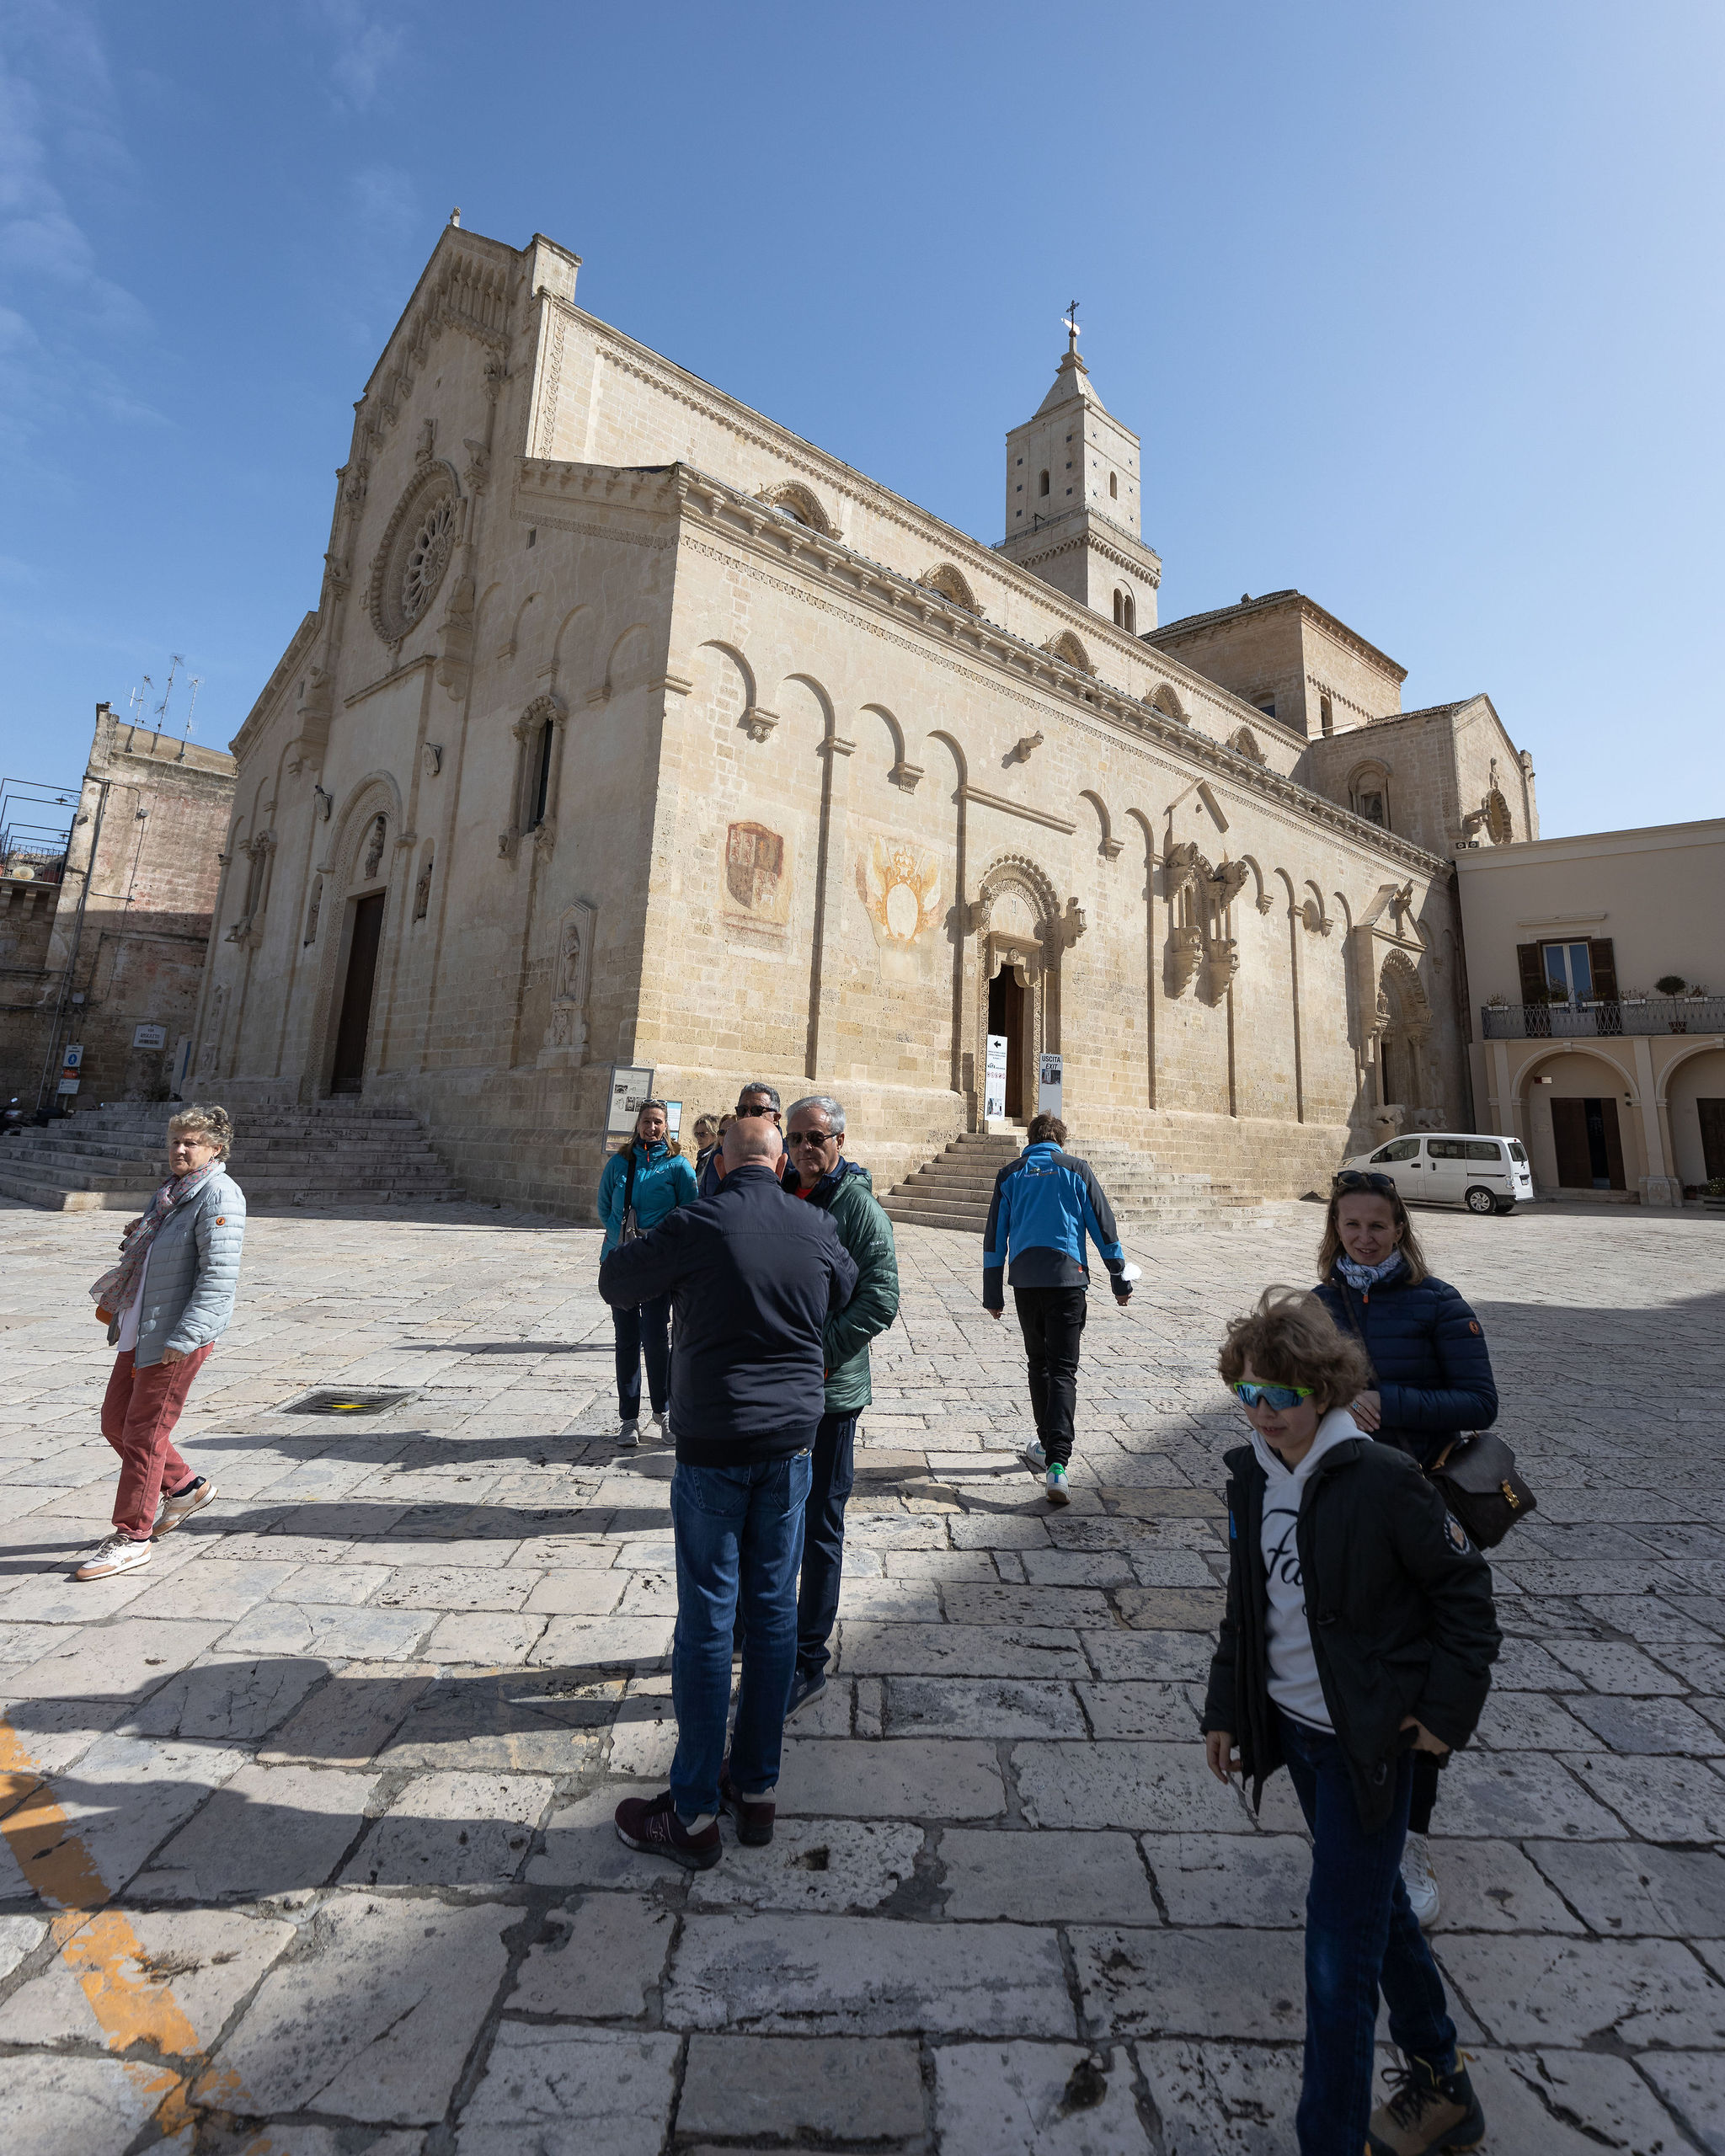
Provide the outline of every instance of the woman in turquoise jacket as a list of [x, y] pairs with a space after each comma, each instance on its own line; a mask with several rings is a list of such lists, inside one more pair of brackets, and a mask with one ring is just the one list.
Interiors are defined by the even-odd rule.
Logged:
[[[597, 1216], [605, 1230], [601, 1261], [621, 1241], [651, 1230], [676, 1207], [695, 1200], [697, 1187], [692, 1169], [668, 1136], [666, 1111], [662, 1101], [647, 1101], [641, 1108], [632, 1142], [607, 1161], [598, 1187]], [[638, 1444], [642, 1358], [646, 1363], [653, 1434], [663, 1438], [669, 1390], [670, 1298], [666, 1294], [632, 1309], [612, 1309], [620, 1423], [616, 1442], [628, 1446]]]

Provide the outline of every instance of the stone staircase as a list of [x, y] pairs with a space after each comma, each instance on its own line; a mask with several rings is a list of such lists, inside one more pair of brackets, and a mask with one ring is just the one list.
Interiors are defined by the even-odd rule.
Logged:
[[[1086, 1145], [1075, 1139], [1072, 1150], [1090, 1162], [1108, 1198], [1123, 1235], [1148, 1228], [1209, 1228], [1233, 1231], [1258, 1225], [1270, 1216], [1257, 1195], [1199, 1171], [1177, 1172], [1161, 1167], [1152, 1156], [1114, 1142]], [[1023, 1149], [1023, 1132], [1015, 1135], [963, 1134], [881, 1200], [884, 1209], [895, 1222], [983, 1234], [994, 1182], [1001, 1167]]]
[[[243, 1118], [232, 1155], [233, 1172], [252, 1209], [451, 1202], [464, 1197], [430, 1146], [418, 1118], [409, 1112], [330, 1100], [307, 1109], [262, 1109]], [[53, 1210], [140, 1210], [166, 1176], [166, 1129], [173, 1104], [126, 1102], [107, 1105], [0, 1141], [0, 1195]]]

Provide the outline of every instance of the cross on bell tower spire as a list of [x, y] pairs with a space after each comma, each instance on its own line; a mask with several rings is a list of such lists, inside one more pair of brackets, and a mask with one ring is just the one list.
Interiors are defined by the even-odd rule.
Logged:
[[1069, 355], [1076, 356], [1076, 341], [1080, 330], [1076, 319], [1079, 304], [1076, 299], [1070, 303], [1068, 311], [1062, 319], [1069, 333]]

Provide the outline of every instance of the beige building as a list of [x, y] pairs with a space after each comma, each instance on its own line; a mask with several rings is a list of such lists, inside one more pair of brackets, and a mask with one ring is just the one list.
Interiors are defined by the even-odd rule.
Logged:
[[1458, 855], [1459, 890], [1471, 979], [1484, 1036], [1471, 1049], [1480, 1127], [1523, 1138], [1537, 1183], [1547, 1193], [1639, 1194], [1643, 1203], [1671, 1205], [1725, 1171], [1725, 819], [1543, 841], [1535, 845]]
[[1160, 560], [1144, 542], [1138, 438], [1108, 412], [1071, 350], [1033, 417], [1007, 437], [1004, 540], [982, 545], [576, 307], [577, 259], [540, 236], [522, 249], [449, 228], [358, 403], [318, 595], [233, 744], [240, 771], [198, 1033], [195, 1083], [244, 1106], [350, 1091], [416, 1110], [473, 1190], [563, 1209], [584, 1204], [595, 1175], [610, 1065], [653, 1065], [658, 1090], [694, 1109], [725, 1105], [745, 1075], [845, 1096], [862, 1155], [890, 1177], [980, 1123], [987, 1036], [1009, 1039], [1008, 1112], [1033, 1109], [1038, 1055], [1059, 1052], [1075, 1143], [1111, 1140], [1273, 1192], [1298, 1192], [1383, 1129], [1466, 1119], [1466, 994], [1450, 847], [1532, 829], [1531, 777], [1483, 699], [1397, 723], [1400, 670], [1307, 600], [1291, 616], [1301, 668], [1333, 680], [1332, 733], [1363, 736], [1391, 776], [1375, 809], [1315, 718], [1260, 708], [1220, 664], [1226, 636], [1190, 647], [1152, 627]]
[[[118, 718], [106, 702], [98, 705], [91, 747], [64, 847], [8, 853], [0, 866], [0, 1096], [17, 1095], [33, 1111], [40, 1092], [80, 1107], [101, 1100], [167, 1098], [178, 1057], [190, 1047], [216, 900], [221, 848], [232, 814], [234, 758]], [[67, 1048], [81, 1050], [81, 1064], [60, 1092], [60, 1070]]]

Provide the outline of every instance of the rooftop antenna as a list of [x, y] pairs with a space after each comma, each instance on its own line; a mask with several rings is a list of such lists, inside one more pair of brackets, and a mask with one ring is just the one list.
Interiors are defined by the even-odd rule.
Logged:
[[176, 654], [171, 656], [170, 671], [163, 700], [156, 708], [155, 716], [158, 723], [155, 730], [158, 739], [165, 722], [177, 669], [184, 661], [184, 655]]
[[177, 760], [184, 760], [185, 751], [193, 728], [193, 714], [195, 711], [197, 693], [201, 685], [201, 677], [190, 677], [191, 698], [184, 726], [184, 734]]

